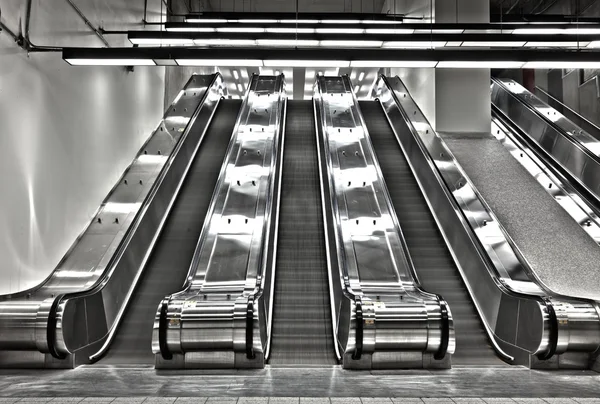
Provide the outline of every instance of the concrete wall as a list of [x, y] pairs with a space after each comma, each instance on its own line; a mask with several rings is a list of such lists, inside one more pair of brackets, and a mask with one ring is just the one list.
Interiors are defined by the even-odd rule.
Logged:
[[[136, 67], [132, 74], [119, 67], [72, 67], [63, 62], [60, 53], [33, 53], [28, 55], [14, 44], [4, 31], [0, 36], [0, 148], [2, 155], [0, 164], [0, 294], [14, 292], [31, 287], [46, 278], [92, 217], [99, 205], [158, 122], [163, 112], [164, 84], [164, 67]], [[31, 40], [38, 45], [77, 46], [103, 46], [102, 42], [89, 30], [64, 0], [34, 0], [32, 5]], [[143, 12], [143, 3], [124, 0], [75, 0], [77, 4], [94, 24], [102, 24], [108, 29], [126, 29], [139, 25]], [[0, 0], [3, 22], [16, 32], [25, 17], [25, 1]], [[150, 17], [158, 17], [156, 6], [161, 0], [150, 0]], [[112, 45], [123, 45], [125, 40], [121, 35], [110, 39]]]

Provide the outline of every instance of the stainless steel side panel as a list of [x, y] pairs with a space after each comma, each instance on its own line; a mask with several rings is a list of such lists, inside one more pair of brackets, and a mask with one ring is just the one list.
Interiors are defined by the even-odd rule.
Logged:
[[571, 180], [578, 184], [588, 192], [597, 212], [600, 208], [600, 141], [578, 127], [556, 110], [546, 104], [519, 84], [511, 80], [493, 78], [492, 83], [492, 103], [496, 107], [531, 139], [537, 147], [547, 157], [562, 167], [571, 176]]
[[451, 316], [443, 300], [438, 296], [424, 292], [417, 284], [413, 266], [372, 146], [348, 77], [328, 77], [318, 76], [314, 94], [319, 152], [325, 201], [329, 201], [329, 206], [325, 206], [329, 238], [328, 254], [336, 256], [331, 259], [330, 266], [333, 294], [334, 327], [345, 368], [359, 368], [429, 367], [435, 365], [432, 354], [440, 360], [454, 352], [454, 336]]
[[429, 206], [448, 245], [496, 350], [507, 362], [532, 366], [547, 366], [544, 362], [553, 357], [553, 365], [561, 366], [555, 355], [570, 352], [593, 352], [598, 346], [598, 314], [593, 304], [552, 294], [538, 285], [526, 263], [483, 199], [479, 195], [439, 135], [433, 130], [399, 78], [381, 77], [374, 89], [374, 96], [379, 98], [399, 143], [428, 202]]
[[283, 116], [285, 108], [284, 77], [280, 76], [253, 76], [233, 133], [191, 265], [185, 289], [164, 299], [158, 309], [153, 335], [153, 351], [156, 355], [156, 366], [170, 368], [263, 367], [269, 338], [272, 270], [276, 221], [281, 160]]
[[[192, 126], [206, 128], [223, 93], [223, 83], [220, 74], [206, 76], [193, 75], [167, 111], [162, 121], [103, 203], [91, 223], [76, 241], [49, 278], [37, 287], [19, 294], [8, 295], [0, 297], [0, 366], [8, 367], [71, 366], [88, 360], [88, 355], [100, 352], [108, 345], [124, 311], [187, 171], [202, 140], [204, 131], [190, 131]], [[17, 351], [38, 351], [43, 354], [21, 354]]]

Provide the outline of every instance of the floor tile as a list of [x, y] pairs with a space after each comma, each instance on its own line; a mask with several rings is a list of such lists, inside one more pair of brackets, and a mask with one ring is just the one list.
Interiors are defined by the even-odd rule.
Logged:
[[513, 397], [512, 399], [519, 404], [546, 404], [546, 403], [543, 399], [539, 398], [515, 398]]
[[176, 402], [177, 397], [149, 397], [144, 401], [142, 402], [145, 404], [172, 404]]
[[120, 397], [115, 399], [112, 403], [113, 404], [121, 404], [121, 403], [125, 404], [125, 403], [129, 404], [140, 403], [144, 403], [147, 397]]
[[299, 397], [270, 397], [269, 400], [269, 404], [299, 404]]
[[330, 400], [331, 404], [361, 404], [361, 401], [359, 397], [330, 397]]
[[0, 403], [3, 404], [12, 404], [22, 399], [19, 397], [0, 397]]
[[240, 397], [237, 402], [237, 404], [268, 404], [269, 400], [269, 397]]
[[330, 401], [328, 397], [300, 397], [300, 404], [330, 404]]
[[454, 401], [450, 398], [445, 397], [437, 398], [430, 398], [426, 397], [421, 400], [426, 404], [454, 404]]
[[117, 398], [115, 397], [86, 397], [85, 399], [80, 402], [83, 403], [111, 403]]
[[207, 401], [207, 397], [179, 397], [175, 402], [175, 404], [203, 404]]
[[504, 398], [482, 398], [485, 403], [490, 404], [513, 404], [516, 402], [510, 398], [502, 397]]
[[380, 397], [361, 397], [362, 404], [392, 404], [392, 402], [390, 398]]
[[574, 400], [570, 398], [544, 398], [544, 401], [548, 403], [549, 404], [576, 404], [578, 403]]
[[453, 401], [457, 404], [484, 404], [484, 401], [480, 398], [471, 397], [459, 398], [454, 398], [453, 396]]
[[394, 404], [422, 404], [423, 402], [420, 398], [408, 397], [397, 397], [395, 398], [391, 398]]
[[577, 403], [582, 404], [600, 404], [600, 398], [573, 398]]

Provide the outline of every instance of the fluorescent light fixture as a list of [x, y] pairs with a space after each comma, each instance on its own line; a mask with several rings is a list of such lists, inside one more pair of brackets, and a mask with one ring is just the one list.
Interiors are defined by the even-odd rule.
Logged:
[[317, 28], [315, 33], [334, 34], [362, 34], [366, 31], [364, 29], [354, 28]]
[[221, 27], [216, 29], [217, 32], [230, 33], [263, 33], [265, 32], [265, 28], [257, 27]]
[[319, 46], [319, 40], [306, 40], [284, 39], [259, 39], [255, 41], [261, 46], [283, 46], [296, 47], [294, 46], [303, 47], [314, 47]]
[[181, 66], [226, 66], [230, 67], [245, 66], [262, 66], [262, 60], [256, 59], [177, 59], [177, 63]]
[[321, 46], [326, 47], [370, 47], [377, 48], [381, 47], [383, 42], [381, 41], [355, 40], [357, 41], [347, 40], [321, 40]]
[[359, 87], [357, 84], [354, 89], [354, 92], [355, 94], [358, 93], [359, 89]]
[[392, 19], [388, 20], [362, 20], [361, 22], [364, 24], [401, 24], [404, 22], [396, 20], [390, 20]]
[[320, 20], [314, 19], [300, 19], [296, 20], [294, 19], [290, 19], [288, 20], [280, 20], [281, 23], [288, 24], [316, 24], [320, 23]]
[[151, 59], [109, 59], [87, 58], [72, 58], [70, 59], [65, 59], [66, 62], [72, 65], [94, 65], [117, 66], [154, 66], [155, 62]]
[[334, 20], [322, 20], [319, 22], [326, 24], [360, 24], [361, 22], [361, 20], [338, 20], [332, 19]]
[[594, 41], [590, 42], [587, 46], [589, 48], [600, 48], [600, 41]]
[[364, 78], [365, 74], [366, 73], [362, 72], [359, 74], [358, 81], [362, 81]]
[[600, 68], [600, 62], [580, 62], [558, 61], [551, 62], [544, 61], [540, 62], [528, 62], [524, 64], [523, 68], [536, 69], [549, 69], [554, 68], [571, 69], [587, 69]]
[[267, 24], [278, 23], [279, 21], [280, 20], [272, 19], [241, 19], [237, 22], [242, 23], [248, 23]]
[[383, 29], [377, 28], [371, 28], [365, 30], [367, 34], [390, 34], [407, 35], [412, 34], [414, 33], [414, 29], [399, 29], [381, 28]]
[[238, 83], [237, 86], [238, 91], [243, 92], [243, 87], [241, 83]]
[[523, 67], [523, 62], [511, 61], [440, 61], [436, 67], [441, 68], [504, 68], [508, 69], [513, 68], [517, 69]]
[[350, 61], [330, 60], [264, 60], [264, 66], [267, 67], [350, 67]]
[[396, 67], [419, 68], [431, 68], [436, 66], [437, 62], [435, 61], [392, 61], [386, 60], [380, 61], [360, 60], [350, 62], [350, 67]]
[[163, 38], [157, 37], [155, 38], [130, 38], [130, 42], [135, 45], [145, 46], [149, 45], [172, 46], [189, 46], [194, 44], [194, 41], [192, 39], [182, 38]]
[[599, 35], [600, 33], [600, 28], [568, 28], [564, 30], [564, 33], [568, 34], [579, 35]]
[[422, 48], [422, 49], [443, 47], [446, 45], [446, 41], [385, 41], [382, 46], [384, 48], [407, 49], [414, 48]]
[[300, 34], [315, 33], [315, 29], [313, 28], [288, 28], [277, 27], [273, 28], [266, 28], [266, 32], [269, 33], [298, 33]]
[[280, 75], [280, 71], [278, 70], [276, 70], [275, 73], [276, 76], [279, 76]]
[[208, 39], [198, 39], [194, 40], [195, 45], [202, 46], [255, 46], [257, 41], [250, 39], [226, 39], [214, 38]]
[[525, 45], [525, 41], [466, 41], [462, 43], [462, 47], [522, 47]]
[[167, 26], [166, 31], [171, 32], [215, 32], [215, 28], [207, 27], [168, 27]]
[[465, 31], [462, 29], [432, 29], [434, 30], [428, 29], [415, 29], [414, 32], [416, 34], [432, 34], [430, 33], [439, 34], [461, 34]]
[[213, 23], [217, 24], [222, 23], [226, 23], [229, 21], [226, 19], [212, 19], [194, 18], [186, 18], [186, 22], [191, 23]]
[[586, 47], [589, 42], [565, 41], [560, 42], [528, 42], [523, 46], [527, 47], [546, 48], [559, 47], [563, 48], [568, 47]]
[[559, 28], [518, 28], [514, 29], [512, 33], [519, 35], [519, 34], [534, 35], [538, 34], [541, 35], [551, 35], [564, 34], [566, 30]]
[[235, 80], [238, 80], [239, 78], [239, 74], [237, 70], [233, 70], [233, 75]]

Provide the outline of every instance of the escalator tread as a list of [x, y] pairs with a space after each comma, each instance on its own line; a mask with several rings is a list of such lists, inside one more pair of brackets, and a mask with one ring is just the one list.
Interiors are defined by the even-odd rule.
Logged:
[[[159, 303], [166, 295], [179, 291], [183, 285], [199, 237], [236, 119], [242, 100], [222, 100], [216, 111], [165, 224], [126, 311], [109, 350], [99, 364], [126, 365], [149, 365], [154, 363], [154, 355], [151, 350], [152, 330], [156, 311]], [[203, 130], [203, 127], [193, 127], [192, 130]]]
[[373, 101], [360, 101], [360, 106], [389, 192], [412, 259], [423, 288], [428, 292], [440, 294], [448, 303], [453, 316], [456, 336], [456, 351], [452, 358], [452, 363], [459, 365], [501, 365], [505, 363], [498, 358], [490, 344], [483, 326], [456, 266], [415, 179], [379, 102]]
[[270, 365], [333, 365], [337, 363], [334, 353], [324, 232], [321, 204], [314, 117], [312, 101], [289, 100], [287, 107], [280, 212], [275, 280], [274, 311]]

